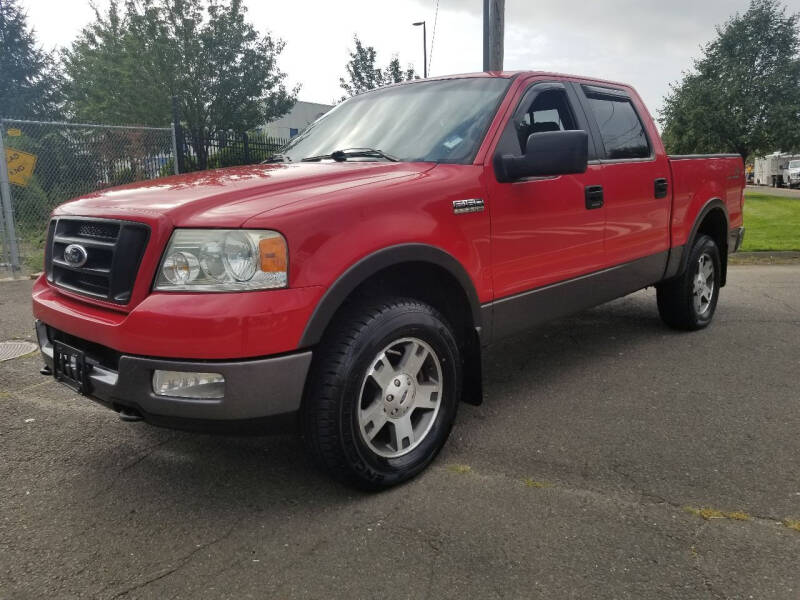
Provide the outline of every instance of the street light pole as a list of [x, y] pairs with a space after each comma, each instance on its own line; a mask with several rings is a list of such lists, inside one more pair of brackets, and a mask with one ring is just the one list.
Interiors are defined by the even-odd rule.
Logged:
[[427, 52], [426, 29], [426, 21], [422, 21], [411, 24], [414, 26], [422, 26], [423, 30], [423, 53], [424, 61], [423, 70], [424, 78], [427, 78], [428, 75], [427, 70]]

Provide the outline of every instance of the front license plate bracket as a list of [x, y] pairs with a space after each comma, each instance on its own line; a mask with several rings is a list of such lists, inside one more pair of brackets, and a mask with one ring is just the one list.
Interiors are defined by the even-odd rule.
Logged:
[[83, 351], [58, 341], [53, 341], [53, 355], [54, 367], [53, 372], [55, 379], [73, 389], [81, 394], [88, 394], [90, 390], [89, 373], [91, 369], [91, 365], [87, 362], [85, 354]]

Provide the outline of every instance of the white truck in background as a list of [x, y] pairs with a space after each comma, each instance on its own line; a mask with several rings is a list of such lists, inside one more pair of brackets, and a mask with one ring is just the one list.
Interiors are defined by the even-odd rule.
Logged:
[[800, 187], [800, 157], [799, 157], [789, 161], [787, 168], [785, 172], [784, 180], [787, 186], [790, 188]]
[[793, 164], [792, 171], [796, 173], [800, 167], [800, 155], [780, 152], [775, 152], [764, 157], [756, 157], [754, 164], [754, 181], [755, 185], [766, 185], [772, 187], [779, 187], [800, 185], [800, 177], [789, 182], [789, 176], [790, 163]]

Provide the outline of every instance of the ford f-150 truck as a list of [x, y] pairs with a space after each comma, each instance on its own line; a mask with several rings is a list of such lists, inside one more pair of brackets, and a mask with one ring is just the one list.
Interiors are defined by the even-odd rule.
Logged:
[[727, 256], [741, 245], [744, 167], [738, 155], [667, 156], [653, 121], [637, 93], [628, 85], [542, 72], [502, 72], [444, 77], [404, 83], [367, 92], [344, 102], [312, 124], [266, 164], [194, 173], [99, 191], [56, 208], [47, 233], [45, 270], [32, 291], [37, 334], [48, 374], [130, 419], [179, 428], [235, 430], [297, 427], [312, 457], [333, 475], [365, 488], [388, 487], [416, 475], [432, 461], [449, 436], [459, 402], [481, 403], [481, 352], [490, 343], [549, 320], [655, 285], [661, 319], [674, 329], [697, 330], [710, 324], [726, 277]]

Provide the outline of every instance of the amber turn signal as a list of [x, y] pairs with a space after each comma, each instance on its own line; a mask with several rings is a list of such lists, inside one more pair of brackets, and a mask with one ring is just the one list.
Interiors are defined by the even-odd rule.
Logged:
[[260, 239], [259, 243], [260, 265], [261, 271], [268, 273], [286, 272], [288, 262], [286, 245], [282, 237], [277, 236]]

